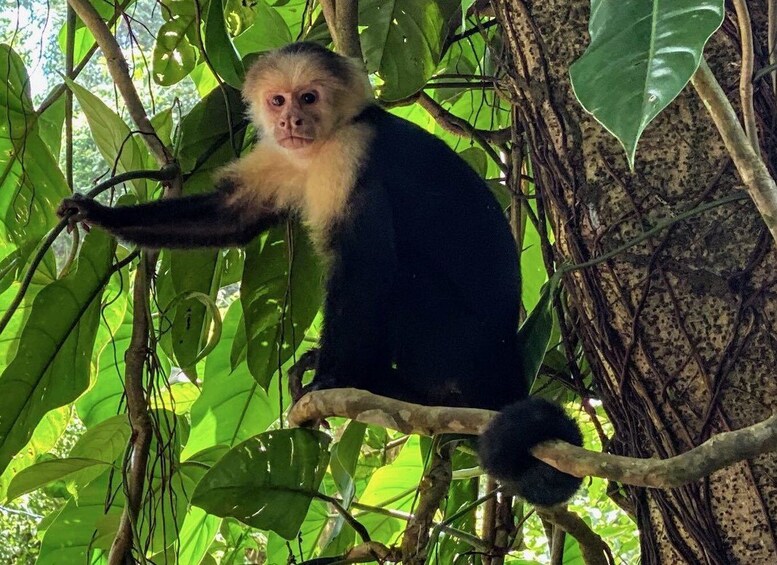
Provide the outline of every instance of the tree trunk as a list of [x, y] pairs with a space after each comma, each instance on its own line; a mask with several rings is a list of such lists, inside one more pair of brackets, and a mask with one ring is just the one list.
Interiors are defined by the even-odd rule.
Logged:
[[[581, 341], [593, 369], [595, 385], [616, 432], [607, 450], [628, 456], [665, 458], [688, 450], [716, 433], [743, 427], [770, 416], [777, 403], [777, 347], [777, 255], [764, 223], [749, 200], [719, 207], [681, 223], [606, 262], [565, 276], [574, 339]], [[567, 69], [587, 46], [588, 0], [495, 0], [496, 14], [503, 24], [516, 107], [528, 137], [538, 192], [556, 235], [555, 262], [581, 263], [615, 248], [659, 222], [695, 206], [730, 194], [741, 185], [721, 140], [704, 107], [690, 86], [648, 127], [639, 145], [635, 173], [629, 173], [624, 152], [615, 139], [582, 110], [571, 92]], [[628, 491], [636, 509], [644, 563], [777, 563], [777, 457], [770, 454], [721, 470], [705, 480], [669, 491], [634, 489]], [[711, 67], [736, 107], [740, 54], [735, 15], [730, 14], [705, 51]], [[770, 80], [759, 80], [755, 87], [763, 150], [774, 164], [773, 120], [775, 105]], [[756, 69], [766, 65], [766, 0], [748, 1], [756, 31]]]

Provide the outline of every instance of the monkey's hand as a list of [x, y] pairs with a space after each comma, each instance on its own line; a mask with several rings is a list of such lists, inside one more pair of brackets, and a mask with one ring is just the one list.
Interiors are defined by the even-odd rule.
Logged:
[[67, 229], [68, 233], [72, 231], [78, 223], [84, 222], [84, 228], [88, 231], [91, 224], [96, 223], [98, 212], [103, 206], [92, 199], [79, 194], [73, 194], [72, 196], [63, 200], [57, 210], [57, 215], [61, 218], [67, 219], [68, 223]]

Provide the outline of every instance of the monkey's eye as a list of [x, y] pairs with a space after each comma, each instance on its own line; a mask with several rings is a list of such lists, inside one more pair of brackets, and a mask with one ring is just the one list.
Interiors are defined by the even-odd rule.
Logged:
[[315, 103], [317, 100], [317, 94], [314, 92], [307, 92], [302, 94], [300, 98], [302, 102], [309, 105]]
[[282, 106], [285, 102], [285, 100], [284, 96], [280, 95], [276, 95], [271, 98], [271, 104], [278, 107]]

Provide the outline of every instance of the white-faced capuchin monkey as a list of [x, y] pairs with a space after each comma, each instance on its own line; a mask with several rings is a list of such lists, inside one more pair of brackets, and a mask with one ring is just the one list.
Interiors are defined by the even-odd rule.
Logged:
[[252, 152], [222, 170], [213, 193], [132, 206], [108, 207], [77, 195], [62, 202], [59, 215], [102, 228], [128, 242], [150, 247], [240, 246], [288, 215], [298, 215], [307, 225], [328, 266], [323, 328], [315, 376], [309, 390], [349, 386], [424, 405], [461, 406], [503, 411], [479, 439], [480, 462], [487, 471], [530, 502], [548, 506], [568, 500], [581, 484], [579, 479], [560, 472], [532, 457], [528, 449], [540, 442], [556, 438], [581, 446], [581, 432], [560, 407], [541, 399], [528, 399], [518, 353], [519, 273], [515, 244], [503, 213], [484, 181], [457, 154], [429, 133], [379, 108], [360, 64], [312, 43], [295, 43], [262, 56], [248, 72], [243, 93], [260, 136]]

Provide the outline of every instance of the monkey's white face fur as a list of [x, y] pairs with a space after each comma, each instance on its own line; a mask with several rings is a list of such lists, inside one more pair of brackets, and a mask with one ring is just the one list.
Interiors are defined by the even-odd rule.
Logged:
[[316, 152], [318, 148], [335, 134], [340, 127], [348, 122], [373, 98], [368, 83], [357, 63], [348, 61], [347, 73], [343, 76], [336, 76], [313, 55], [299, 53], [272, 53], [260, 59], [247, 73], [243, 94], [250, 107], [253, 122], [261, 132], [263, 142], [272, 141], [280, 147], [301, 156]]
[[285, 51], [281, 50], [262, 56], [248, 71], [242, 95], [249, 105], [252, 119], [260, 134], [260, 139], [250, 153], [225, 167], [219, 175], [231, 179], [239, 188], [229, 196], [229, 205], [253, 211], [262, 206], [300, 211], [317, 242], [331, 224], [345, 212], [349, 194], [355, 183], [372, 138], [372, 130], [368, 123], [353, 121], [373, 100], [372, 91], [361, 63], [327, 53]]

